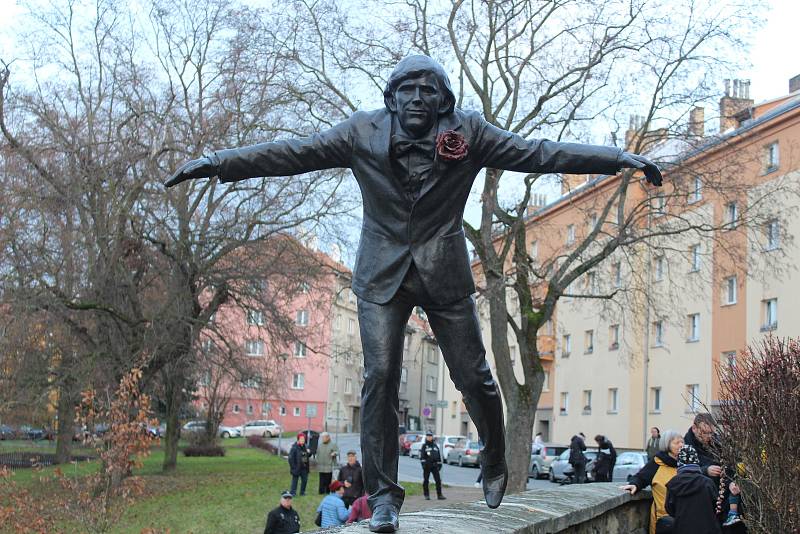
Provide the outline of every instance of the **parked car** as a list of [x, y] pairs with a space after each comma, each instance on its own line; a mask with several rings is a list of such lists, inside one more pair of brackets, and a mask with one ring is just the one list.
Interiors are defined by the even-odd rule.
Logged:
[[422, 439], [413, 443], [412, 443], [409, 449], [409, 458], [420, 458], [420, 450], [422, 446], [425, 442], [424, 435]]
[[421, 441], [425, 438], [424, 434], [420, 433], [408, 433], [401, 436], [400, 443], [399, 451], [401, 455], [409, 455], [409, 451], [412, 444]]
[[54, 435], [53, 430], [41, 427], [36, 428], [28, 428], [26, 435], [27, 439], [34, 440], [50, 440], [54, 439]]
[[15, 439], [17, 435], [16, 431], [13, 427], [3, 424], [5, 425], [0, 425], [0, 440], [10, 440]]
[[545, 443], [537, 450], [539, 451], [531, 454], [529, 468], [529, 478], [537, 479], [541, 477], [549, 477], [551, 465], [556, 458], [566, 450], [569, 446], [549, 444]]
[[440, 447], [443, 459], [446, 458], [450, 450], [455, 447], [459, 440], [467, 440], [466, 436], [452, 435], [446, 435], [440, 436], [436, 439]]
[[[182, 426], [182, 432], [195, 433], [205, 432], [206, 425], [206, 421], [190, 421]], [[224, 438], [241, 436], [240, 428], [236, 427], [231, 427], [220, 425], [217, 432], [217, 436]]]
[[630, 475], [634, 475], [640, 471], [647, 462], [647, 456], [646, 452], [633, 451], [635, 452], [624, 452], [618, 455], [613, 471], [612, 482], [627, 482]]
[[222, 425], [218, 426], [218, 436], [222, 438], [241, 437], [241, 427], [233, 427]]
[[[549, 474], [549, 480], [552, 482], [560, 482], [572, 475], [573, 469], [569, 462], [570, 451], [567, 447], [551, 464]], [[597, 454], [597, 451], [585, 451], [583, 455], [587, 458], [586, 471], [588, 481], [593, 479], [592, 471]]]
[[459, 440], [454, 447], [450, 449], [446, 456], [446, 463], [451, 464], [457, 464], [461, 466], [469, 465], [479, 467], [479, 455], [483, 447], [479, 441]]
[[265, 437], [277, 437], [282, 431], [282, 429], [278, 423], [273, 420], [256, 420], [247, 422], [240, 428], [241, 435], [245, 437], [255, 435]]

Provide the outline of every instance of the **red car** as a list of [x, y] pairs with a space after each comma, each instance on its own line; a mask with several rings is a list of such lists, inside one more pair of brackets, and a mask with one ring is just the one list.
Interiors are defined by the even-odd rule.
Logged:
[[399, 450], [401, 455], [409, 455], [410, 448], [413, 443], [420, 441], [424, 439], [424, 434], [420, 433], [407, 433], [400, 437], [400, 446]]

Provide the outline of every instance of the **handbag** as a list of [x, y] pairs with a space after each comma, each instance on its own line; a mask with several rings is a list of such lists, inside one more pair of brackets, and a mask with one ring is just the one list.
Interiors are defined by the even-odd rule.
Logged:
[[314, 522], [316, 526], [317, 526], [321, 527], [322, 521], [322, 512], [320, 511], [318, 511]]

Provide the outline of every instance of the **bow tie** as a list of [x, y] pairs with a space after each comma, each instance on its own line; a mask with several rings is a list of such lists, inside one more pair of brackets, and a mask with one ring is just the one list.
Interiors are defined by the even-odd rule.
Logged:
[[432, 155], [435, 148], [435, 142], [427, 137], [419, 138], [411, 138], [401, 134], [394, 134], [392, 137], [392, 148], [394, 156], [398, 157], [406, 154], [413, 149], [420, 151], [427, 155]]

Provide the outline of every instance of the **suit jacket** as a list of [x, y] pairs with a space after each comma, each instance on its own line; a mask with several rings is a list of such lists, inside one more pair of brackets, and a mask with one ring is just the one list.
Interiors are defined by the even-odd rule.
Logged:
[[528, 140], [489, 124], [476, 112], [456, 111], [438, 118], [438, 132], [453, 130], [463, 135], [469, 146], [466, 158], [460, 161], [448, 161], [436, 156], [430, 176], [426, 179], [416, 200], [408, 199], [401, 179], [395, 175], [390, 159], [390, 145], [392, 114], [385, 109], [368, 112], [356, 112], [348, 119], [328, 130], [306, 137], [266, 143], [215, 152], [220, 161], [220, 180], [229, 182], [260, 176], [283, 176], [330, 168], [350, 168], [361, 190], [363, 203], [363, 223], [351, 287], [358, 297], [377, 304], [384, 304], [393, 297], [413, 261], [431, 298], [439, 305], [459, 300], [475, 291], [462, 223], [463, 213], [474, 179], [484, 167], [523, 172], [603, 173], [613, 174], [620, 170], [621, 149], [613, 147], [554, 142], [547, 140]]

